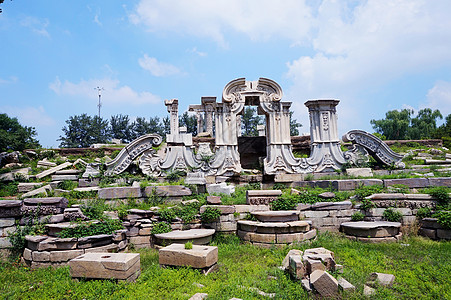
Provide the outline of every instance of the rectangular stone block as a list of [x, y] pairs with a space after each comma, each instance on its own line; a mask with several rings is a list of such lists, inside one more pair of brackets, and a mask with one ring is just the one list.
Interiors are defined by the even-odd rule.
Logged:
[[65, 180], [78, 181], [78, 175], [52, 175], [52, 181], [63, 181]]
[[145, 196], [148, 197], [152, 196], [152, 193], [155, 193], [160, 196], [169, 197], [176, 197], [189, 196], [193, 193], [192, 192], [189, 188], [185, 186], [173, 185], [169, 185], [165, 186], [147, 186], [145, 189]]
[[46, 251], [33, 251], [32, 254], [32, 260], [36, 262], [49, 262], [50, 260], [50, 252]]
[[0, 200], [0, 218], [6, 218], [17, 217], [21, 216], [21, 211], [22, 201], [20, 200]]
[[211, 207], [218, 208], [221, 212], [222, 215], [228, 214], [232, 214], [235, 213], [235, 207], [230, 205], [204, 205], [200, 207], [200, 212], [201, 214], [205, 211], [206, 207]]
[[278, 190], [247, 190], [246, 193], [246, 204], [251, 205], [269, 205], [272, 201], [277, 200], [280, 195], [282, 195], [282, 191]]
[[435, 239], [437, 238], [436, 229], [422, 228], [420, 228], [418, 232], [419, 234], [419, 235], [427, 237], [431, 239]]
[[30, 249], [26, 248], [25, 247], [23, 254], [23, 258], [28, 261], [31, 261], [32, 259], [32, 251]]
[[345, 279], [342, 277], [341, 276], [338, 280], [338, 284], [340, 289], [343, 291], [355, 291], [355, 286], [350, 283]]
[[253, 233], [251, 236], [251, 240], [252, 242], [265, 243], [276, 243], [276, 234], [263, 234]]
[[329, 216], [329, 211], [325, 210], [327, 211], [304, 211], [304, 214], [306, 218], [323, 218]]
[[428, 178], [429, 185], [432, 186], [442, 186], [451, 187], [451, 177], [443, 177], [441, 178]]
[[437, 229], [437, 237], [440, 239], [451, 240], [451, 229]]
[[72, 165], [72, 163], [68, 162], [66, 162], [57, 166], [42, 172], [36, 175], [36, 178], [39, 179], [43, 178], [44, 177], [52, 174], [59, 170], [61, 170], [68, 167]]
[[269, 211], [269, 206], [265, 205], [235, 205], [235, 208], [236, 212], [241, 213], [253, 212], [260, 211]]
[[190, 266], [194, 268], [204, 268], [209, 267], [217, 263], [218, 259], [218, 248], [215, 246], [209, 246], [193, 245], [193, 249], [185, 249], [184, 244], [172, 244], [159, 250], [159, 262], [161, 265], [178, 266]]
[[15, 218], [1, 218], [0, 221], [0, 228], [10, 227], [14, 225], [15, 225]]
[[133, 281], [140, 273], [140, 256], [136, 253], [87, 253], [69, 261], [70, 273], [72, 277], [79, 278], [117, 279]]
[[135, 245], [140, 245], [144, 244], [146, 245], [150, 245], [150, 237], [148, 236], [133, 236], [135, 237], [130, 237], [129, 242], [130, 243]]
[[291, 255], [289, 258], [289, 270], [292, 275], [297, 279], [301, 279], [305, 277], [306, 273], [306, 269], [302, 260], [302, 256], [300, 255]]
[[230, 221], [232, 222], [219, 222], [219, 227], [218, 225], [217, 230], [223, 232], [236, 231], [237, 229], [237, 223], [234, 221]]
[[53, 262], [66, 262], [83, 254], [84, 254], [84, 250], [80, 249], [76, 250], [69, 250], [57, 251], [53, 251], [49, 252], [50, 254], [50, 261]]
[[99, 189], [98, 194], [99, 199], [119, 199], [134, 198], [138, 198], [142, 197], [141, 191], [140, 187], [111, 187], [109, 188], [103, 188]]
[[324, 271], [319, 270], [315, 270], [310, 276], [310, 281], [312, 285], [319, 294], [324, 297], [334, 297], [334, 298], [338, 296], [338, 281], [332, 276], [328, 273]]
[[304, 240], [304, 236], [303, 233], [288, 233], [284, 234], [276, 234], [277, 243], [288, 243], [299, 242]]
[[39, 183], [22, 183], [22, 182], [18, 184], [18, 192], [21, 193], [29, 192], [30, 191], [40, 187], [43, 184]]
[[5, 237], [1, 237], [0, 240], [0, 249], [3, 249], [12, 247], [12, 245], [9, 240], [9, 238]]
[[407, 185], [410, 188], [424, 188], [428, 186], [429, 182], [428, 178], [403, 178], [399, 179], [384, 179], [384, 186], [386, 187], [394, 185], [399, 184]]

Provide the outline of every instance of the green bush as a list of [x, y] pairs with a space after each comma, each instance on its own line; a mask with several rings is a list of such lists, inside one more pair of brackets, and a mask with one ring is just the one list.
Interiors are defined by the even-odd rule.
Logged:
[[394, 222], [399, 222], [401, 221], [403, 216], [401, 212], [392, 208], [388, 208], [383, 212], [383, 216], [387, 221]]
[[294, 194], [284, 193], [277, 199], [271, 202], [271, 209], [280, 211], [281, 210], [294, 210], [299, 200], [299, 197]]
[[299, 189], [300, 192], [298, 196], [297, 194], [298, 202], [300, 203], [315, 204], [313, 203], [324, 201], [324, 199], [321, 199], [318, 195], [324, 192], [325, 192], [325, 190], [317, 188], [313, 189], [309, 188], [303, 188]]
[[440, 205], [445, 205], [449, 204], [450, 200], [449, 194], [450, 192], [450, 188], [442, 186], [436, 186], [438, 187], [433, 187], [425, 189], [425, 192], [430, 195], [437, 199]]
[[161, 219], [170, 223], [174, 219], [176, 218], [176, 213], [174, 209], [170, 208], [166, 208], [159, 210], [158, 213]]
[[181, 218], [184, 223], [189, 223], [194, 220], [195, 220], [199, 212], [200, 203], [191, 203], [191, 204], [183, 206], [177, 210], [177, 216]]
[[155, 224], [152, 229], [151, 232], [153, 234], [158, 234], [170, 232], [172, 231], [171, 227], [168, 223], [164, 222], [160, 222], [156, 224]]
[[431, 217], [432, 215], [432, 210], [430, 208], [426, 207], [422, 208], [419, 208], [416, 215], [417, 219], [422, 220], [420, 219]]
[[438, 219], [438, 223], [445, 228], [451, 229], [451, 211], [442, 210], [435, 214], [433, 215]]
[[395, 184], [393, 185], [392, 185], [388, 188], [390, 192], [395, 193], [400, 193], [407, 194], [411, 191], [410, 190], [409, 186], [402, 184]]
[[359, 212], [355, 212], [351, 217], [351, 220], [354, 221], [363, 221], [365, 216], [363, 213]]
[[201, 213], [201, 218], [202, 222], [208, 223], [212, 222], [216, 220], [220, 217], [221, 213], [221, 211], [216, 207], [207, 206], [204, 212]]
[[370, 199], [365, 198], [361, 199], [361, 202], [360, 209], [362, 209], [366, 211], [370, 210], [371, 208], [375, 207], [375, 205], [372, 201], [371, 199]]
[[373, 185], [365, 186], [361, 185], [355, 189], [355, 194], [359, 200], [363, 200], [364, 198], [369, 196], [373, 194], [380, 193], [384, 191], [384, 187], [381, 185]]
[[68, 190], [72, 190], [78, 186], [78, 183], [74, 181], [70, 180], [65, 180], [58, 183], [57, 186], [59, 189]]
[[104, 200], [98, 199], [94, 199], [96, 200], [89, 200], [85, 203], [80, 206], [81, 211], [82, 211], [85, 216], [92, 220], [101, 220], [105, 218], [104, 211], [109, 209], [109, 206], [105, 204]]
[[78, 222], [76, 227], [71, 227], [65, 228], [57, 235], [61, 238], [77, 238], [95, 235], [106, 234], [111, 234], [117, 230], [123, 229], [122, 223], [118, 220], [108, 219], [95, 223], [91, 222]]
[[18, 187], [17, 189], [18, 183], [16, 182], [12, 182], [8, 183], [0, 183], [0, 197], [4, 197], [17, 195], [18, 191]]

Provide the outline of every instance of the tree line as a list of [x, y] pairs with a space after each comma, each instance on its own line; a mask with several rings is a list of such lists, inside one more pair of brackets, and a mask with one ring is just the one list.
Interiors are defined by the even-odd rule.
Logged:
[[446, 117], [443, 125], [437, 127], [437, 121], [444, 118], [439, 110], [433, 110], [429, 108], [425, 108], [420, 110], [419, 110], [415, 117], [414, 111], [410, 109], [392, 110], [387, 112], [384, 119], [370, 121], [371, 124], [376, 133], [380, 138], [390, 140], [415, 140], [436, 138], [439, 139], [446, 139], [451, 137], [451, 113]]

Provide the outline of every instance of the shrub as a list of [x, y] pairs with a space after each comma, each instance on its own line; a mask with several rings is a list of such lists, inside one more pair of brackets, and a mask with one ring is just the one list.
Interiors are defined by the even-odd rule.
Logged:
[[438, 200], [439, 204], [443, 205], [447, 205], [450, 201], [449, 192], [450, 194], [450, 189], [446, 187], [442, 186], [438, 186], [436, 187], [432, 187], [425, 190], [425, 192], [432, 196]]
[[181, 218], [182, 219], [184, 223], [188, 223], [196, 219], [197, 216], [199, 211], [200, 203], [191, 203], [191, 204], [181, 207], [177, 212], [177, 216]]
[[451, 229], [451, 211], [442, 210], [435, 214], [433, 215], [438, 219], [438, 223], [445, 228]]
[[354, 221], [363, 221], [364, 219], [364, 214], [360, 212], [356, 212], [351, 216], [351, 220]]
[[432, 216], [432, 212], [430, 208], [426, 207], [422, 208], [419, 208], [416, 215], [417, 219], [421, 220], [421, 219], [430, 217]]
[[364, 198], [376, 193], [381, 193], [384, 189], [385, 188], [381, 185], [375, 185], [365, 186], [361, 185], [355, 189], [355, 194], [359, 200], [363, 200]]
[[399, 222], [401, 221], [403, 216], [401, 212], [392, 208], [388, 208], [383, 212], [383, 216], [387, 221], [394, 222]]
[[216, 220], [220, 217], [221, 213], [221, 212], [218, 208], [209, 206], [208, 205], [203, 213], [201, 213], [201, 218], [202, 222], [208, 223], [212, 222]]
[[322, 189], [316, 189], [302, 188], [304, 189], [299, 189], [300, 191], [299, 195], [297, 195], [298, 201], [300, 203], [305, 203], [312, 204], [314, 203], [323, 201], [325, 199], [321, 199], [318, 195], [325, 191]]
[[176, 218], [176, 214], [174, 209], [170, 208], [164, 208], [166, 209], [162, 209], [158, 212], [161, 219], [170, 223], [174, 219]]
[[410, 190], [409, 186], [402, 184], [395, 184], [389, 187], [390, 192], [397, 193], [402, 193], [407, 194], [411, 191]]
[[68, 190], [72, 190], [78, 186], [78, 183], [74, 181], [70, 180], [65, 180], [58, 183], [57, 186], [59, 189]]
[[365, 198], [361, 199], [361, 203], [360, 208], [366, 211], [370, 210], [371, 208], [375, 207], [375, 204], [370, 200], [372, 199], [368, 199]]
[[297, 195], [293, 194], [284, 193], [277, 199], [271, 202], [271, 206], [272, 210], [293, 210], [298, 202], [299, 197]]
[[172, 231], [171, 227], [168, 223], [164, 222], [160, 222], [156, 224], [155, 224], [151, 231], [152, 234], [158, 234], [170, 232]]
[[79, 222], [76, 227], [71, 227], [65, 228], [57, 235], [61, 238], [77, 238], [95, 235], [106, 234], [111, 234], [117, 230], [123, 229], [122, 223], [118, 220], [107, 219], [95, 223], [91, 222]]
[[84, 204], [80, 206], [80, 208], [85, 216], [92, 220], [101, 220], [105, 218], [104, 211], [109, 209], [108, 208], [108, 207], [103, 200], [97, 199], [95, 200], [90, 200], [88, 201]]

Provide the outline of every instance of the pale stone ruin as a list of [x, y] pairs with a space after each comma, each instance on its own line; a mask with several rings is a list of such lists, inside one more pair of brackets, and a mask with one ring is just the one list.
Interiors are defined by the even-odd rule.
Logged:
[[270, 175], [285, 174], [299, 174], [325, 172], [340, 169], [343, 164], [367, 160], [368, 153], [372, 155], [380, 162], [402, 168], [402, 156], [391, 151], [380, 139], [364, 131], [354, 130], [344, 135], [343, 139], [354, 144], [351, 150], [342, 153], [338, 134], [336, 108], [340, 100], [310, 100], [305, 103], [310, 113], [311, 155], [307, 158], [295, 158], [292, 152], [290, 133], [290, 112], [291, 102], [282, 101], [283, 95], [281, 87], [273, 80], [262, 78], [256, 81], [247, 81], [244, 77], [230, 81], [225, 87], [222, 94], [222, 102], [217, 102], [215, 97], [201, 97], [201, 105], [189, 105], [189, 111], [196, 113], [198, 137], [214, 136], [215, 142], [214, 152], [210, 148], [209, 143], [200, 143], [195, 149], [192, 134], [186, 132], [186, 128], [178, 126], [178, 99], [165, 100], [170, 118], [170, 133], [166, 137], [167, 146], [164, 154], [159, 154], [151, 148], [161, 145], [162, 138], [155, 134], [144, 135], [127, 145], [113, 161], [106, 163], [107, 174], [120, 174], [139, 156], [139, 166], [143, 173], [150, 176], [161, 176], [163, 172], [179, 170], [204, 174], [200, 176], [233, 176], [243, 171], [238, 150], [238, 138], [241, 134], [241, 115], [247, 105], [257, 106], [258, 114], [264, 116], [266, 124], [258, 128], [260, 136], [266, 136], [266, 156], [263, 160], [264, 174]]

